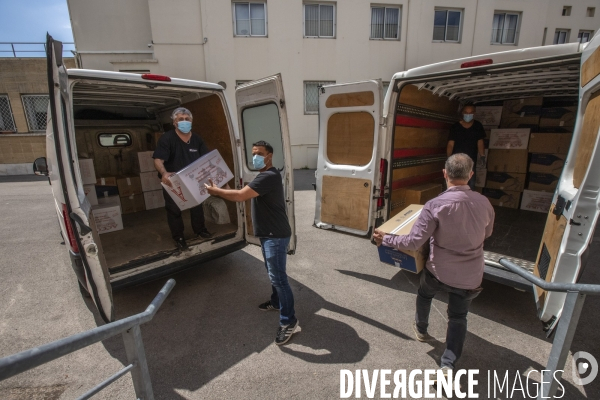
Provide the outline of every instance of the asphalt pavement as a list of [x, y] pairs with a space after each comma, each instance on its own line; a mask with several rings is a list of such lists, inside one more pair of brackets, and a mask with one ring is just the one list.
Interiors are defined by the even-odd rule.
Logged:
[[[437, 340], [423, 344], [414, 339], [411, 328], [418, 277], [378, 261], [377, 249], [366, 239], [312, 227], [315, 203], [314, 170], [299, 170], [295, 172], [295, 203], [298, 246], [296, 255], [288, 257], [288, 269], [302, 331], [282, 348], [273, 343], [278, 323], [277, 312], [260, 312], [256, 306], [269, 298], [270, 288], [259, 247], [251, 246], [172, 277], [178, 282], [153, 321], [141, 327], [156, 399], [269, 399], [284, 398], [319, 399], [340, 398], [340, 369], [358, 370], [435, 368], [444, 349], [447, 297], [435, 298], [430, 319], [430, 332]], [[0, 343], [1, 357], [102, 325], [90, 301], [81, 297], [59, 230], [49, 184], [43, 178], [29, 177], [0, 177]], [[484, 292], [472, 303], [466, 344], [458, 368], [480, 369], [479, 398], [487, 398], [487, 370], [493, 370], [502, 375], [509, 370], [511, 387], [517, 370], [524, 381], [527, 371], [544, 369], [552, 344], [542, 331], [532, 295], [491, 282], [483, 282]], [[124, 366], [126, 358], [121, 337], [115, 337], [0, 383], [0, 399], [73, 399]], [[588, 297], [571, 351], [587, 351], [600, 360], [598, 311], [600, 298]], [[143, 311], [164, 283], [165, 279], [113, 293], [117, 319]], [[570, 356], [564, 373], [565, 399], [600, 399], [600, 377], [584, 388], [573, 383]], [[94, 398], [103, 399], [134, 399], [131, 377], [126, 376]], [[598, 243], [594, 243], [582, 282], [600, 283]], [[524, 398], [518, 390], [511, 398]]]

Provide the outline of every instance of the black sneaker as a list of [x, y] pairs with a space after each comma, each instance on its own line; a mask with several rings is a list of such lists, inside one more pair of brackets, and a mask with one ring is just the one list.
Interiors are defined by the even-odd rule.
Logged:
[[205, 229], [201, 231], [197, 234], [198, 239], [199, 238], [202, 238], [207, 239], [212, 237], [214, 235], [211, 233], [206, 229]]
[[280, 309], [273, 306], [270, 300], [266, 302], [259, 305], [258, 308], [262, 311], [279, 311]]
[[184, 238], [177, 238], [179, 239], [175, 239], [176, 244], [178, 249], [182, 251], [189, 251], [190, 249], [187, 245], [187, 244]]
[[295, 323], [284, 326], [280, 326], [278, 329], [275, 341], [276, 345], [282, 345], [289, 341], [293, 334], [301, 331], [298, 319]]

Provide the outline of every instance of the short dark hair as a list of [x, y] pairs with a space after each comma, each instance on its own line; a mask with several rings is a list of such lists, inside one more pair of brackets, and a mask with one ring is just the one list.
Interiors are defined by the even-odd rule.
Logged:
[[264, 147], [267, 151], [269, 153], [273, 153], [273, 147], [267, 142], [263, 140], [261, 140], [254, 143], [253, 142], [253, 146], [259, 146]]

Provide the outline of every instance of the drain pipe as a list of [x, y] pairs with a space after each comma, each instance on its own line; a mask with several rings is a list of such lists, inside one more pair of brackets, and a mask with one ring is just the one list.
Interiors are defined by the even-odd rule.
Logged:
[[476, 0], [475, 17], [475, 21], [473, 33], [472, 44], [471, 52], [471, 56], [474, 56], [474, 46], [475, 36], [477, 31], [476, 27], [477, 21], [478, 6], [479, 0]]

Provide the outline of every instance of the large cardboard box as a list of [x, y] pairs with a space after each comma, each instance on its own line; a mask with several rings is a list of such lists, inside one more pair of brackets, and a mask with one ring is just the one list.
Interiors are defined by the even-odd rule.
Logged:
[[553, 192], [544, 192], [528, 190], [526, 189], [523, 193], [521, 204], [521, 209], [524, 210], [546, 213], [549, 212], [554, 194]]
[[83, 185], [84, 194], [85, 194], [89, 202], [92, 206], [98, 205], [98, 199], [97, 197], [95, 185]]
[[560, 174], [555, 175], [555, 174], [532, 172], [529, 175], [528, 189], [537, 191], [541, 191], [554, 192], [558, 183], [560, 176]]
[[143, 192], [153, 191], [158, 190], [162, 190], [161, 182], [159, 178], [156, 171], [151, 171], [149, 172], [142, 172], [140, 175], [141, 187]]
[[148, 151], [146, 152], [139, 152], [137, 153], [138, 157], [139, 173], [144, 172], [156, 171], [155, 167], [154, 166], [154, 160], [152, 156], [154, 152], [152, 151]]
[[93, 159], [78, 159], [79, 166], [82, 182], [84, 185], [95, 184], [96, 180], [95, 167], [94, 169]]
[[[383, 245], [378, 247], [380, 261], [418, 274], [424, 267], [428, 258], [430, 245], [428, 240], [422, 247], [415, 251], [401, 251]], [[410, 233], [412, 227], [417, 220], [423, 207], [422, 205], [410, 205], [378, 228], [387, 234], [404, 235]]]
[[485, 187], [487, 174], [487, 169], [483, 168], [477, 168], [475, 174], [476, 174], [475, 187]]
[[117, 179], [117, 184], [120, 197], [127, 197], [133, 195], [140, 195], [143, 193], [142, 190], [141, 181], [139, 176], [130, 176], [126, 177], [122, 177]]
[[143, 194], [132, 194], [132, 195], [125, 197], [120, 198], [122, 214], [124, 215], [145, 210], [145, 202]]
[[577, 115], [578, 106], [568, 106], [564, 107], [554, 107], [542, 108], [541, 113], [540, 124], [539, 122], [540, 127], [552, 126], [569, 127], [574, 127]]
[[117, 187], [117, 177], [112, 177], [104, 176], [106, 177], [101, 177], [96, 180], [95, 184], [99, 186], [112, 186]]
[[123, 229], [123, 225], [121, 213], [120, 206], [110, 205], [100, 205], [92, 207], [92, 214], [94, 218], [97, 230], [99, 234], [103, 234]]
[[530, 135], [530, 129], [492, 129], [489, 144], [489, 149], [527, 149]]
[[215, 149], [194, 162], [175, 174], [170, 176], [169, 179], [172, 183], [171, 187], [161, 183], [171, 197], [181, 210], [188, 209], [202, 203], [209, 195], [204, 185], [211, 179], [217, 186], [222, 187], [229, 181], [234, 178], [234, 176], [217, 150]]
[[97, 201], [98, 201], [98, 205], [107, 206], [119, 206], [120, 208], [121, 202], [120, 198], [117, 194], [112, 196], [98, 196]]
[[560, 174], [564, 166], [565, 162], [567, 156], [563, 154], [554, 154], [536, 153], [532, 153], [529, 166], [529, 172], [536, 172], [545, 173]]
[[489, 151], [487, 165], [488, 172], [503, 172], [526, 173], [528, 164], [528, 150], [515, 150], [493, 149]]
[[528, 98], [519, 99], [511, 100], [505, 100], [503, 104], [502, 116], [502, 120], [518, 117], [522, 118], [528, 116], [539, 116], [541, 114], [541, 110], [543, 101], [543, 97], [530, 97]]
[[506, 191], [499, 189], [483, 188], [482, 194], [487, 197], [491, 204], [495, 206], [518, 209], [521, 192], [515, 191]]
[[96, 193], [98, 198], [103, 197], [113, 196], [117, 196], [119, 195], [118, 188], [115, 184], [115, 186], [108, 186], [94, 185]]
[[486, 185], [485, 187], [493, 189], [509, 190], [510, 191], [523, 192], [525, 185], [526, 173], [498, 172], [488, 172], [487, 176]]
[[532, 115], [528, 116], [509, 118], [503, 118], [501, 123], [500, 128], [505, 129], [522, 129], [529, 128], [532, 132], [538, 130], [540, 117], [537, 115]]
[[157, 208], [161, 208], [165, 206], [165, 202], [162, 187], [160, 188], [162, 189], [154, 191], [144, 192], [144, 198], [145, 206], [146, 210], [156, 209]]
[[567, 154], [571, 143], [572, 133], [555, 133], [538, 132], [530, 134], [529, 146], [528, 148], [531, 153]]
[[423, 184], [412, 186], [397, 190], [392, 201], [392, 208], [397, 211], [400, 211], [411, 204], [424, 204], [428, 201], [438, 196], [442, 191], [442, 185], [438, 183], [427, 183]]
[[474, 118], [478, 121], [485, 126], [494, 126], [496, 127], [500, 125], [503, 108], [502, 106], [477, 106]]

